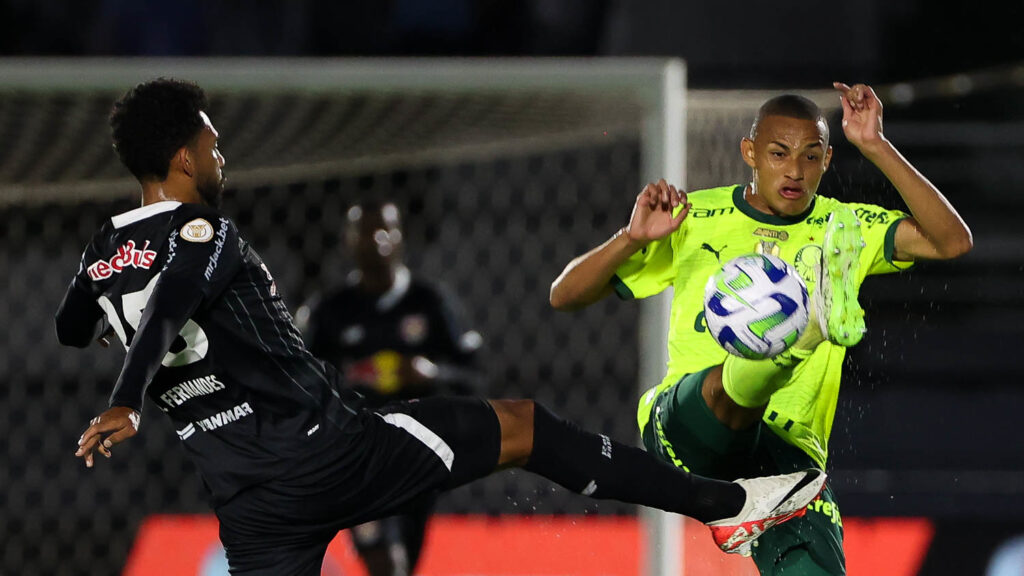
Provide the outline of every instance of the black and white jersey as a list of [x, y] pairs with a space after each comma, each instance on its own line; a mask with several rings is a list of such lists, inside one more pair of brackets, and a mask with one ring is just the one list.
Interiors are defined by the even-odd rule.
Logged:
[[405, 357], [423, 356], [438, 365], [439, 373], [433, 388], [410, 388], [400, 381], [395, 382], [392, 390], [359, 388], [372, 404], [442, 393], [470, 394], [479, 392], [482, 383], [477, 364], [477, 354], [483, 340], [478, 332], [466, 328], [462, 313], [455, 298], [438, 284], [413, 276], [405, 266], [397, 269], [392, 287], [383, 294], [370, 294], [353, 281], [312, 301], [307, 307], [309, 311], [309, 326], [306, 330], [307, 341], [313, 353], [343, 370], [359, 369], [362, 364], [378, 362], [392, 352]]
[[145, 394], [170, 417], [187, 451], [193, 457], [216, 504], [224, 502], [242, 488], [312, 464], [307, 455], [334, 444], [357, 425], [353, 416], [360, 403], [358, 396], [339, 387], [337, 371], [309, 354], [266, 266], [229, 219], [216, 210], [203, 205], [161, 201], [116, 216], [104, 224], [84, 251], [80, 267], [55, 318], [60, 342], [77, 346], [89, 345], [104, 317], [126, 346], [127, 355], [110, 400], [110, 406], [127, 406], [141, 411]]

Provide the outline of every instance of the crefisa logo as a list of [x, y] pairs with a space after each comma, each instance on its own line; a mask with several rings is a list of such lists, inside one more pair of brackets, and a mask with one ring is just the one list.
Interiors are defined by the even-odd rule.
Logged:
[[116, 273], [120, 273], [126, 268], [131, 267], [143, 269], [149, 269], [153, 264], [157, 255], [156, 251], [148, 250], [150, 242], [146, 241], [142, 249], [137, 249], [134, 241], [130, 240], [117, 249], [117, 253], [108, 261], [100, 260], [87, 267], [87, 273], [92, 280], [100, 280], [105, 279]]

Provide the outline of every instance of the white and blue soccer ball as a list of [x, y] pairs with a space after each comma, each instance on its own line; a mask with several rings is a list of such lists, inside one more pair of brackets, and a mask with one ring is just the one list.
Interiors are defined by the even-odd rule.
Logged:
[[807, 287], [792, 267], [778, 257], [759, 254], [751, 254], [735, 258], [723, 265], [720, 271], [710, 277], [705, 287], [704, 302], [705, 320], [710, 333], [725, 350], [737, 356], [756, 360], [774, 357], [792, 346], [805, 330], [809, 320]]

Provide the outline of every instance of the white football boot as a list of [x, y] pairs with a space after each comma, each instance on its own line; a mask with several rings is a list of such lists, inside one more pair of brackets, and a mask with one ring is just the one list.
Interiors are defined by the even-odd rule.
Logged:
[[746, 500], [740, 513], [733, 517], [708, 523], [716, 543], [724, 552], [750, 556], [752, 543], [771, 527], [806, 514], [808, 504], [818, 497], [824, 487], [827, 476], [822, 470], [809, 469], [791, 474], [734, 480], [746, 491]]

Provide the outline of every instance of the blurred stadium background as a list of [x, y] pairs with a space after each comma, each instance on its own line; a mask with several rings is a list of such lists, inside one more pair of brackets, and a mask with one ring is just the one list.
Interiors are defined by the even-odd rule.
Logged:
[[[975, 251], [956, 263], [921, 264], [909, 273], [872, 280], [865, 288], [870, 333], [851, 354], [833, 432], [831, 469], [848, 531], [858, 531], [864, 556], [878, 555], [883, 542], [914, 551], [904, 574], [1011, 574], [1014, 539], [1024, 534], [1024, 447], [1016, 426], [1024, 399], [1017, 353], [1024, 338], [1024, 236], [1014, 218], [1024, 205], [1024, 44], [1007, 17], [986, 20], [985, 44], [916, 44], [982, 23], [972, 9], [927, 16], [911, 1], [820, 9], [814, 16], [760, 8], [738, 18], [723, 7], [657, 2], [630, 7], [624, 2], [489, 3], [449, 0], [428, 10], [411, 1], [340, 8], [311, 0], [250, 7], [238, 1], [188, 6], [203, 18], [182, 23], [162, 4], [142, 15], [128, 3], [0, 3], [0, 50], [19, 59], [0, 60], [0, 260], [6, 278], [0, 287], [0, 447], [0, 574], [113, 574], [122, 571], [149, 515], [207, 514], [200, 483], [165, 421], [150, 411], [143, 432], [113, 460], [88, 472], [72, 458], [71, 444], [105, 400], [124, 354], [119, 350], [60, 350], [50, 320], [87, 239], [106, 217], [134, 207], [133, 186], [109, 147], [106, 117], [111, 101], [143, 73], [191, 69], [224, 76], [211, 92], [212, 117], [221, 133], [229, 186], [224, 208], [266, 260], [293, 311], [315, 290], [339, 281], [347, 270], [337, 240], [344, 206], [366, 196], [394, 199], [405, 211], [410, 266], [445, 280], [462, 298], [470, 322], [482, 333], [492, 395], [536, 397], [583, 425], [635, 443], [634, 408], [643, 356], [637, 305], [609, 301], [576, 315], [555, 314], [547, 304], [548, 285], [570, 258], [605, 238], [626, 220], [634, 195], [651, 172], [648, 144], [650, 101], [619, 85], [550, 89], [498, 80], [498, 88], [425, 89], [366, 80], [381, 70], [491, 68], [495, 72], [529, 69], [529, 61], [292, 60], [292, 67], [359, 70], [361, 89], [282, 89], [279, 81], [234, 85], [229, 77], [281, 61], [217, 59], [85, 61], [68, 58], [89, 55], [182, 56], [629, 56], [672, 55], [686, 61], [686, 188], [741, 182], [749, 176], [736, 148], [766, 90], [796, 90], [831, 106], [833, 95], [817, 90], [834, 79], [873, 82], [886, 102], [886, 135], [950, 197], [975, 232]], [[567, 526], [596, 519], [633, 521], [635, 508], [582, 499], [525, 474], [510, 471], [443, 497], [440, 513], [488, 519], [568, 519]], [[836, 157], [821, 194], [900, 207], [897, 195], [832, 124]], [[734, 39], [791, 24], [801, 50]], [[585, 564], [586, 548], [602, 541], [594, 531], [564, 552]], [[592, 60], [543, 61], [536, 70], [585, 69]], [[657, 60], [616, 60], [623, 69], [643, 69]], [[166, 574], [154, 566], [133, 567], [137, 574]], [[181, 555], [183, 549], [164, 539], [158, 544]], [[497, 526], [468, 527], [478, 535]]]

